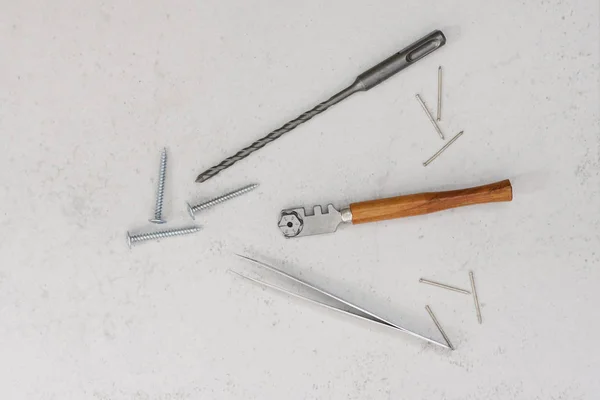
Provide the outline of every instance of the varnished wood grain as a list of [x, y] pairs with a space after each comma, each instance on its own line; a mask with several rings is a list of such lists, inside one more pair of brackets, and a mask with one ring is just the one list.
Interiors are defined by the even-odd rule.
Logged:
[[426, 214], [453, 208], [471, 205], [496, 202], [512, 201], [512, 187], [509, 179], [478, 187], [442, 192], [431, 192], [401, 196], [383, 199], [354, 203], [350, 205], [353, 224], [385, 220]]

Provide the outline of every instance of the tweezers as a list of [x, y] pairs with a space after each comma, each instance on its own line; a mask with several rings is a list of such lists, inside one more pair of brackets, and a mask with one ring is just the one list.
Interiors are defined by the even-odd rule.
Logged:
[[234, 274], [263, 286], [279, 291], [286, 294], [335, 311], [367, 321], [388, 327], [407, 334], [443, 348], [450, 349], [448, 345], [436, 341], [409, 330], [397, 324], [391, 322], [367, 310], [353, 304], [343, 299], [315, 286], [301, 280], [291, 275], [265, 263], [240, 254], [235, 254], [238, 256], [290, 280], [300, 284], [304, 287], [316, 292], [345, 305], [349, 307], [351, 311], [347, 311], [321, 302], [284, 289], [280, 287], [230, 270]]

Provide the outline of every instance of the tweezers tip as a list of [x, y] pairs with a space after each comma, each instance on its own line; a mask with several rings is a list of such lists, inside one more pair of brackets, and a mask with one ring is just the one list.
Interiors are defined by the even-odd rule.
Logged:
[[437, 341], [431, 340], [431, 343], [443, 348], [451, 351], [455, 350], [453, 346], [452, 347]]
[[237, 256], [244, 259], [268, 269], [278, 271], [277, 269], [265, 263], [253, 258], [243, 255], [237, 253], [233, 253]]
[[256, 261], [252, 259], [251, 258], [244, 255], [237, 253], [235, 253], [233, 254], [241, 258], [253, 261]]
[[228, 269], [227, 272], [229, 272], [238, 276], [242, 278], [244, 278], [251, 281], [257, 282], [263, 284], [261, 283], [263, 282], [245, 275], [230, 269]]

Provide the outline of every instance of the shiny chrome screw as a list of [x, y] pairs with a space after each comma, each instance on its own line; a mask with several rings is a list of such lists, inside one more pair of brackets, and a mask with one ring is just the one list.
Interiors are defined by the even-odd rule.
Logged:
[[162, 219], [162, 211], [164, 194], [165, 182], [167, 163], [167, 153], [166, 148], [163, 148], [160, 165], [156, 203], [154, 215], [154, 218], [149, 220], [150, 222], [158, 224], [162, 224], [167, 221]]
[[163, 238], [186, 235], [198, 232], [201, 228], [198, 226], [192, 226], [190, 227], [159, 231], [148, 233], [138, 234], [132, 235], [127, 231], [127, 243], [130, 249], [134, 243], [145, 241], [152, 240], [157, 240]]
[[210, 200], [206, 202], [193, 206], [188, 203], [187, 205], [190, 216], [195, 220], [195, 213], [200, 211], [211, 207], [247, 193], [253, 190], [260, 185], [256, 184], [251, 184], [234, 191]]

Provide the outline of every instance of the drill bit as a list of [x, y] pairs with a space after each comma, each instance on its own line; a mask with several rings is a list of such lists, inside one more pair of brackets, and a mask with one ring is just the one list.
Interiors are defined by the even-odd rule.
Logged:
[[358, 76], [353, 84], [306, 112], [277, 129], [218, 164], [201, 173], [196, 179], [197, 184], [206, 181], [256, 151], [319, 114], [357, 92], [369, 90], [430, 53], [445, 45], [446, 39], [442, 32], [438, 30], [433, 32], [385, 60]]

